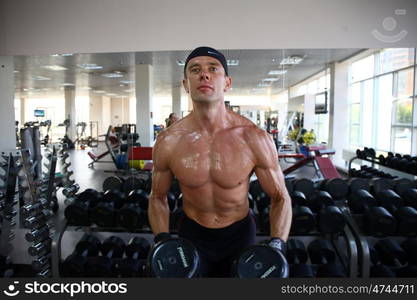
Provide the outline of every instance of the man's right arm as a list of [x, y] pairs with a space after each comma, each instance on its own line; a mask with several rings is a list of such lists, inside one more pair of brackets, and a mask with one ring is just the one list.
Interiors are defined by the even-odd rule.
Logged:
[[170, 153], [170, 144], [168, 146], [165, 138], [166, 134], [163, 132], [158, 137], [153, 150], [153, 162], [154, 164], [152, 178], [152, 191], [149, 200], [149, 204], [148, 215], [151, 228], [153, 233], [156, 235], [162, 232], [169, 232], [169, 208], [167, 200], [167, 194], [170, 188], [173, 179], [173, 175], [169, 167]]

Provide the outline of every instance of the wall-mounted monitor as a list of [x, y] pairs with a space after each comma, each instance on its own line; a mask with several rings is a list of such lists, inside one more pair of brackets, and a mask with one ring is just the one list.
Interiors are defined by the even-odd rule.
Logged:
[[34, 116], [37, 117], [45, 117], [45, 110], [39, 109], [35, 109], [34, 112]]
[[315, 100], [315, 114], [324, 114], [328, 113], [327, 104], [327, 90], [326, 92], [320, 93], [316, 95]]

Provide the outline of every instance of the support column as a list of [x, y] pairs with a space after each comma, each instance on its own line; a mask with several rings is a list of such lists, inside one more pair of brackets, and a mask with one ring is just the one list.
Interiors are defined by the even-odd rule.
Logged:
[[15, 120], [14, 111], [14, 72], [13, 56], [0, 56], [0, 137], [1, 135], [0, 144], [0, 150], [16, 150]]
[[333, 63], [330, 67], [330, 73], [331, 79], [329, 101], [329, 138], [328, 143], [330, 148], [335, 149], [336, 153], [333, 157], [333, 162], [337, 167], [346, 168], [345, 163], [342, 157], [343, 149], [347, 149], [349, 144], [349, 126], [348, 113], [349, 109], [348, 104], [348, 63]]
[[180, 118], [182, 117], [181, 110], [181, 87], [179, 86], [174, 86], [172, 89], [172, 112], [175, 113], [176, 113], [177, 117]]
[[70, 126], [68, 130], [68, 135], [70, 139], [74, 140], [76, 136], [75, 128], [76, 120], [75, 99], [75, 89], [70, 87], [66, 87], [64, 91], [65, 103], [65, 118], [69, 118], [70, 120]]
[[137, 131], [140, 137], [139, 140], [142, 146], [152, 146], [154, 138], [153, 121], [153, 115], [152, 111], [153, 103], [153, 67], [150, 65], [143, 64], [135, 66], [136, 99], [136, 121]]
[[19, 127], [23, 126], [23, 125], [26, 121], [26, 108], [28, 100], [27, 98], [21, 97], [20, 100], [20, 122]]

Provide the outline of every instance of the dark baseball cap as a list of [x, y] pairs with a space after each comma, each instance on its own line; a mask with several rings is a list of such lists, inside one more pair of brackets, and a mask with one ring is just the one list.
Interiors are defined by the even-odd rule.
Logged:
[[228, 77], [228, 69], [227, 62], [225, 57], [222, 53], [215, 49], [210, 47], [203, 46], [195, 49], [189, 54], [186, 60], [184, 68], [184, 76], [185, 74], [187, 65], [189, 61], [193, 58], [200, 56], [207, 56], [212, 57], [218, 60], [222, 65], [225, 71], [225, 73]]

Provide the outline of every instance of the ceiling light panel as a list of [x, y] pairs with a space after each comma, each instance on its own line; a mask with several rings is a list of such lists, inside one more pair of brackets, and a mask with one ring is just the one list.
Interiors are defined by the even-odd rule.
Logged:
[[77, 66], [85, 70], [96, 70], [103, 69], [103, 66], [100, 66], [96, 64], [90, 64], [87, 63], [83, 64], [78, 64]]
[[68, 70], [67, 68], [62, 66], [56, 65], [46, 65], [41, 67], [43, 68], [54, 71], [63, 71]]
[[269, 71], [268, 75], [282, 75], [288, 72], [286, 71], [288, 70], [272, 70], [270, 71]]

